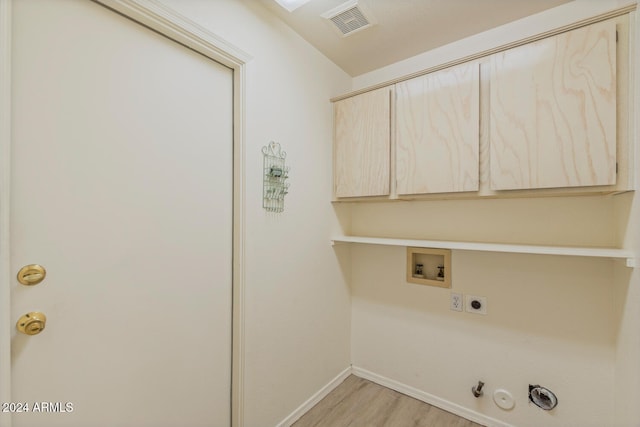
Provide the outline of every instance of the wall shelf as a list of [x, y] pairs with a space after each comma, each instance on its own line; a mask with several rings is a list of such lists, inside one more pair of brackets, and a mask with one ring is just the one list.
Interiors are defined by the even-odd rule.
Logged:
[[633, 252], [625, 249], [600, 247], [547, 246], [489, 243], [430, 240], [402, 239], [355, 236], [343, 236], [332, 237], [332, 245], [339, 243], [349, 243], [383, 245], [394, 246], [413, 247], [434, 248], [460, 250], [515, 253], [528, 254], [596, 257], [626, 260], [626, 266], [632, 268], [636, 267], [637, 261]]

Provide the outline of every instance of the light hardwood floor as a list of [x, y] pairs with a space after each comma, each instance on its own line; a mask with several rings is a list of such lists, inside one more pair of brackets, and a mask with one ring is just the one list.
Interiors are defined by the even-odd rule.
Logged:
[[446, 427], [481, 427], [481, 425], [470, 421], [405, 395], [358, 377], [351, 375], [341, 384], [296, 422], [292, 427]]

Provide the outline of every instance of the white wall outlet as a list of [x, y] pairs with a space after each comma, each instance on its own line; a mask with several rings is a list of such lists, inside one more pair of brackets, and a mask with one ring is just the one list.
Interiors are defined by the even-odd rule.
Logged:
[[463, 298], [462, 294], [454, 292], [451, 292], [450, 297], [450, 310], [462, 312], [463, 310]]
[[466, 312], [477, 314], [481, 314], [486, 315], [487, 313], [487, 298], [482, 296], [465, 295], [465, 308]]

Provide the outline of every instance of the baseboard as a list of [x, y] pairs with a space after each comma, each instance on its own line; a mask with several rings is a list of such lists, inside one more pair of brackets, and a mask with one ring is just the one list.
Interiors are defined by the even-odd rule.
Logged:
[[289, 427], [332, 391], [346, 379], [352, 372], [352, 368], [348, 367], [339, 374], [327, 384], [296, 409], [293, 412], [277, 425], [277, 427]]
[[353, 366], [351, 370], [352, 374], [417, 399], [434, 406], [479, 424], [490, 427], [513, 427], [512, 425], [487, 416], [436, 396], [391, 379], [385, 377], [361, 368]]

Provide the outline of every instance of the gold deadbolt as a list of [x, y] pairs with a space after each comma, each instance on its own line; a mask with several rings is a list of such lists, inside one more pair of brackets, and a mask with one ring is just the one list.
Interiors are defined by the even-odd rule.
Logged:
[[45, 328], [46, 322], [46, 317], [43, 313], [37, 312], [31, 312], [24, 315], [20, 318], [16, 324], [16, 327], [18, 331], [28, 335], [35, 335], [40, 333]]
[[37, 264], [30, 264], [32, 265], [27, 265], [20, 269], [17, 276], [18, 281], [22, 284], [28, 286], [32, 286], [40, 283], [44, 280], [46, 276], [46, 272], [45, 268]]

